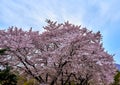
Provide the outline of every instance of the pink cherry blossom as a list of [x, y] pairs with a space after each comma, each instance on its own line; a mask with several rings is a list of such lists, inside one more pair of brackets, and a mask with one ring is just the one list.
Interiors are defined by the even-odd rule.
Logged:
[[0, 63], [2, 64], [7, 63], [17, 70], [21, 73], [25, 72], [32, 77], [42, 84], [47, 84], [52, 85], [59, 84], [64, 85], [70, 82], [74, 81], [76, 84], [81, 85], [86, 85], [90, 84], [95, 85], [109, 85], [113, 82], [113, 78], [116, 71], [116, 69], [114, 63], [113, 56], [107, 53], [104, 49], [101, 41], [102, 37], [100, 33], [101, 32], [94, 33], [86, 28], [81, 28], [81, 26], [76, 26], [67, 22], [60, 24], [58, 24], [49, 20], [47, 21], [48, 25], [44, 27], [45, 31], [41, 34], [37, 31], [32, 31], [32, 29], [28, 30], [30, 31], [25, 31], [16, 27], [11, 27], [7, 30], [0, 30], [0, 48], [4, 48], [8, 49], [6, 52], [7, 55], [0, 55]]

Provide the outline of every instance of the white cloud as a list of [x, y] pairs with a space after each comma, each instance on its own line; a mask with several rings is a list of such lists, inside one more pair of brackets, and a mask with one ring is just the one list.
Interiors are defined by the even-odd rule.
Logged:
[[54, 17], [53, 14], [49, 8], [50, 7], [46, 8], [47, 7], [47, 3], [45, 2], [44, 1], [42, 5], [42, 3], [40, 4], [38, 3], [41, 3], [36, 0], [36, 2], [31, 0], [29, 2], [27, 1], [26, 1], [22, 2], [24, 1], [15, 2], [11, 0], [6, 2], [4, 1], [3, 0], [1, 5], [0, 3], [2, 9], [1, 12], [0, 17], [2, 21], [3, 22], [7, 24], [5, 25], [14, 25], [24, 27], [28, 27], [32, 26], [34, 27], [38, 25], [42, 25], [40, 24], [45, 21], [46, 18], [52, 16], [50, 17]]

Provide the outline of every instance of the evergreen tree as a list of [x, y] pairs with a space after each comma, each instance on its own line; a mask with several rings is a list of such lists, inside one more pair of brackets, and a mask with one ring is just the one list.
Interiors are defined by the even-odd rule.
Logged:
[[120, 85], [120, 71], [118, 71], [114, 78], [114, 82], [113, 85]]
[[[0, 85], [16, 85], [17, 83], [17, 76], [9, 71], [11, 70], [10, 66], [6, 65], [1, 68], [5, 68], [3, 69], [4, 70], [0, 69]], [[5, 51], [7, 50], [5, 49], [1, 49], [0, 51], [0, 55], [4, 55]], [[2, 66], [2, 65], [1, 64], [1, 66]]]

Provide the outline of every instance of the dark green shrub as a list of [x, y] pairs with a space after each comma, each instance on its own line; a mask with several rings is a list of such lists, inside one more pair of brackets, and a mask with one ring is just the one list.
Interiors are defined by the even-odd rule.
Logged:
[[9, 71], [11, 70], [9, 66], [8, 65], [4, 67], [6, 68], [2, 70], [0, 70], [0, 85], [16, 85], [17, 83], [17, 76]]
[[120, 71], [118, 71], [114, 78], [114, 82], [113, 85], [120, 85]]

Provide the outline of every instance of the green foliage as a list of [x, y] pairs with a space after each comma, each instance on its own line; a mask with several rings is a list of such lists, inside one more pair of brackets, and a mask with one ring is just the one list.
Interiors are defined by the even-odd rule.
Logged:
[[0, 70], [0, 85], [16, 85], [17, 83], [17, 76], [9, 71], [11, 70], [9, 66], [8, 65], [4, 67], [6, 68], [4, 70]]
[[[1, 70], [0, 68], [0, 85], [16, 85], [17, 83], [17, 76], [9, 71], [11, 70], [10, 66], [6, 65], [3, 67], [6, 69]], [[5, 55], [5, 51], [8, 49], [0, 49], [0, 55]], [[2, 64], [1, 66], [3, 66]]]
[[27, 78], [26, 77], [22, 75], [18, 75], [17, 78], [18, 76], [17, 85], [23, 85], [27, 80]]
[[28, 78], [28, 75], [24, 74], [20, 75], [22, 74], [18, 74], [17, 77], [18, 77], [17, 84], [18, 85], [39, 85], [39, 83], [34, 79], [29, 76]]
[[114, 82], [113, 85], [120, 85], [120, 71], [118, 71], [114, 78]]
[[27, 81], [22, 85], [36, 85], [36, 83], [35, 79], [31, 79]]

